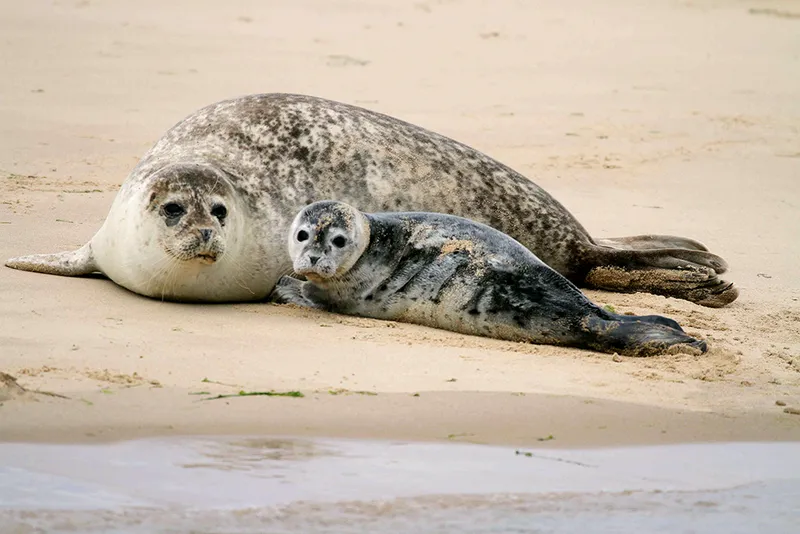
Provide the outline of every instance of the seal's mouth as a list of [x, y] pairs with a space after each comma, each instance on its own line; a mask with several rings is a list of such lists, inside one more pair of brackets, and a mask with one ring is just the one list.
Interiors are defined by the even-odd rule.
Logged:
[[182, 262], [192, 264], [201, 264], [210, 265], [216, 263], [224, 253], [225, 249], [222, 243], [212, 242], [200, 246], [195, 242], [191, 241], [187, 243], [169, 241], [163, 244], [164, 252], [173, 259]]
[[336, 273], [330, 273], [317, 269], [311, 268], [309, 269], [295, 269], [295, 273], [303, 276], [310, 281], [315, 282], [320, 282], [332, 278]]
[[195, 258], [206, 264], [212, 264], [216, 262], [218, 258], [218, 255], [214, 253], [204, 253], [202, 254], [198, 254]]
[[330, 278], [330, 276], [322, 275], [319, 273], [312, 271], [305, 273], [301, 274], [308, 280], [313, 283], [321, 283]]

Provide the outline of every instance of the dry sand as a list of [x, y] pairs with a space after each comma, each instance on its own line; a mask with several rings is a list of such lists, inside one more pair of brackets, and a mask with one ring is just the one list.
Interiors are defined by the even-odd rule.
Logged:
[[[172, 433], [262, 433], [410, 438], [529, 444], [554, 435], [547, 446], [727, 439], [800, 439], [800, 419], [775, 402], [800, 408], [800, 10], [798, 2], [624, 0], [556, 2], [425, 0], [417, 2], [338, 0], [117, 2], [29, 0], [0, 6], [0, 258], [75, 248], [88, 240], [101, 224], [118, 187], [139, 158], [167, 128], [197, 108], [221, 99], [256, 92], [300, 92], [341, 100], [398, 116], [471, 144], [526, 174], [561, 200], [595, 236], [668, 233], [696, 238], [727, 259], [742, 296], [733, 305], [716, 311], [665, 297], [589, 292], [590, 298], [624, 312], [668, 314], [711, 345], [708, 355], [626, 359], [584, 351], [473, 338], [415, 326], [343, 317], [263, 304], [205, 306], [165, 303], [138, 297], [102, 279], [53, 277], [0, 268], [0, 369], [16, 377], [24, 388], [59, 393], [69, 399], [7, 390], [0, 412], [0, 438], [45, 440], [102, 439]], [[235, 393], [241, 390], [302, 390], [306, 398], [235, 398], [203, 401], [198, 392]]]

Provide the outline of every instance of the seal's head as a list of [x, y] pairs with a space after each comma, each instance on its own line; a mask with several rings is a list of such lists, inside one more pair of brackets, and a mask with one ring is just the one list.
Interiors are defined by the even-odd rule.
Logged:
[[188, 166], [184, 164], [179, 167], [167, 167], [156, 174], [149, 188], [147, 199], [147, 210], [157, 229], [156, 240], [167, 256], [180, 262], [193, 262], [210, 265], [220, 260], [226, 250], [226, 244], [229, 240], [230, 219], [236, 215], [235, 207], [231, 205], [231, 194], [229, 182], [220, 175], [218, 170], [200, 165]]
[[302, 275], [313, 281], [320, 281], [340, 276], [348, 272], [360, 257], [368, 245], [370, 236], [369, 223], [363, 214], [351, 206], [340, 202], [328, 201], [320, 201], [306, 206], [294, 219], [288, 239], [288, 247], [295, 273]]
[[[220, 167], [209, 162], [179, 161], [156, 167], [156, 163], [137, 168], [118, 194], [103, 226], [91, 241], [91, 250], [103, 272], [114, 281], [140, 294], [166, 299], [186, 301], [198, 300], [219, 301], [260, 298], [271, 289], [272, 280], [253, 267], [252, 259], [263, 253], [263, 229], [253, 219], [248, 202], [235, 179]], [[264, 270], [275, 268], [271, 263]]]

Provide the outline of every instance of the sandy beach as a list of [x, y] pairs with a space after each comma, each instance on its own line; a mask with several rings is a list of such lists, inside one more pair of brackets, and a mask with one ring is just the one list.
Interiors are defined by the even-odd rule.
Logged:
[[[0, 6], [0, 258], [78, 248], [101, 226], [118, 188], [138, 160], [167, 129], [193, 111], [215, 101], [251, 93], [294, 92], [330, 98], [393, 115], [465, 142], [518, 170], [556, 196], [597, 238], [648, 233], [682, 235], [701, 241], [731, 264], [725, 278], [736, 283], [742, 295], [730, 306], [714, 310], [663, 296], [588, 291], [589, 298], [622, 312], [663, 314], [678, 320], [691, 335], [708, 340], [709, 353], [633, 359], [572, 349], [503, 342], [431, 329], [264, 304], [186, 305], [139, 297], [100, 277], [64, 278], [0, 268], [0, 368], [28, 392], [0, 386], [0, 440], [86, 441], [183, 434], [259, 434], [435, 440], [554, 447], [706, 441], [800, 440], [800, 128], [800, 4], [790, 1], [577, 0], [569, 3], [465, 0], [335, 0], [116, 2], [31, 0]], [[304, 397], [209, 398], [242, 391], [300, 391]]]

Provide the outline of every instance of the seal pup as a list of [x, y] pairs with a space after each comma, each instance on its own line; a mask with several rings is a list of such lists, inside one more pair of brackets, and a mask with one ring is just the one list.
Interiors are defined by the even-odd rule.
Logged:
[[[315, 200], [338, 199], [366, 211], [423, 211], [453, 214], [487, 224], [515, 238], [548, 265], [579, 286], [629, 292], [643, 291], [686, 299], [707, 306], [720, 307], [736, 299], [739, 290], [717, 276], [727, 269], [725, 261], [694, 240], [669, 236], [638, 236], [631, 238], [593, 239], [575, 218], [549, 194], [517, 172], [470, 147], [412, 124], [369, 110], [310, 96], [264, 93], [223, 101], [198, 110], [174, 126], [148, 151], [123, 184], [102, 227], [88, 243], [77, 251], [9, 259], [6, 265], [16, 269], [71, 276], [99, 271], [131, 291], [157, 298], [187, 301], [240, 301], [265, 299], [281, 275], [292, 271], [282, 243], [295, 212]], [[227, 213], [222, 219], [211, 212], [221, 202]]]
[[279, 281], [272, 297], [274, 301], [324, 309], [333, 312], [414, 323], [469, 334], [542, 344], [562, 345], [634, 356], [648, 356], [682, 344], [706, 352], [706, 343], [686, 335], [676, 321], [660, 316], [628, 316], [614, 314], [595, 305], [576, 287], [515, 240], [490, 227], [460, 217], [430, 213], [363, 213], [344, 203], [323, 200], [307, 206], [295, 217], [287, 240], [295, 274], [305, 277], [307, 282], [286, 276]]

